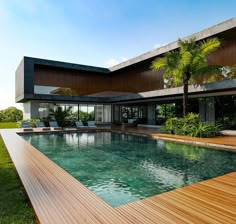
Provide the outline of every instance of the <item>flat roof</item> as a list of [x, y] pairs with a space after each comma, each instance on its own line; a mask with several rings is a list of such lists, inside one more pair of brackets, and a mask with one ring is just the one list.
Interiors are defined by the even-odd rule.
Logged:
[[[136, 57], [111, 67], [108, 69], [112, 72], [126, 67], [151, 58], [156, 57], [167, 52], [175, 49], [178, 48], [178, 41], [176, 41], [156, 49], [148, 52]], [[203, 30], [199, 32], [193, 34], [184, 38], [181, 39], [186, 40], [187, 40], [194, 37], [197, 39], [195, 40], [201, 40], [215, 35], [231, 29], [236, 27], [236, 17], [233, 18], [225, 21], [211, 27]]]
[[[110, 74], [110, 73], [124, 68], [132, 65], [149, 59], [154, 58], [167, 52], [178, 48], [178, 40], [173, 42], [166, 45], [153, 50], [128, 60], [116, 65], [109, 68], [108, 68], [86, 65], [72, 63], [38, 58], [30, 57], [25, 56], [24, 58], [29, 60], [33, 60], [33, 63], [39, 65], [56, 67], [69, 69], [73, 69], [91, 72], [96, 72], [106, 74]], [[236, 28], [236, 17], [233, 18], [228, 20], [201, 31], [193, 34], [184, 38], [181, 39], [186, 40], [187, 40], [194, 37], [197, 39], [195, 40], [200, 40], [219, 34], [223, 32], [231, 29]]]

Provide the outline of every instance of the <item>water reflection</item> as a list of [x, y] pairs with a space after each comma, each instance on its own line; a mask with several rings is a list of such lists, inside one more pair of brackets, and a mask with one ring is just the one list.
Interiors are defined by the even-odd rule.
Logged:
[[88, 187], [113, 206], [117, 206], [140, 199], [181, 187], [200, 181], [228, 173], [236, 170], [236, 153], [220, 151], [193, 146], [185, 145], [162, 141], [158, 141], [143, 137], [107, 132], [103, 132], [93, 133], [82, 133], [58, 134], [49, 135], [43, 134], [39, 135], [25, 135], [24, 138]]

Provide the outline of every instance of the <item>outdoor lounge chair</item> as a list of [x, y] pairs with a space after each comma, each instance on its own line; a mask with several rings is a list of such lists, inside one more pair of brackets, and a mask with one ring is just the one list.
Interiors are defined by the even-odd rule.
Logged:
[[52, 130], [62, 130], [62, 128], [58, 126], [58, 125], [57, 121], [51, 121], [50, 120], [49, 125]]
[[95, 125], [95, 121], [87, 121], [88, 127], [92, 128], [96, 128], [98, 126]]
[[82, 121], [75, 121], [76, 128], [85, 128], [87, 126], [84, 126]]
[[25, 131], [33, 131], [33, 129], [30, 124], [29, 122], [23, 121], [21, 124], [22, 130]]
[[45, 122], [37, 122], [36, 125], [36, 127], [41, 129], [43, 131], [50, 130], [50, 127], [46, 127], [44, 123]]

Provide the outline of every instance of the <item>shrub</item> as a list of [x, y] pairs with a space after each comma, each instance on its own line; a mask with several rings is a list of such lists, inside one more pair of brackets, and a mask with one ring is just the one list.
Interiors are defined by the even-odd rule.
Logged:
[[63, 108], [59, 106], [59, 107], [56, 108], [56, 110], [50, 110], [50, 116], [51, 118], [56, 120], [56, 122], [57, 120], [60, 126], [65, 127], [67, 123], [66, 119], [69, 115], [70, 117], [72, 107], [67, 108], [63, 109]]
[[194, 137], [212, 137], [218, 135], [223, 126], [219, 123], [202, 122], [200, 119], [200, 115], [199, 114], [189, 113], [188, 115], [183, 118], [176, 118], [178, 117], [171, 118], [166, 121], [165, 125], [162, 129], [162, 132], [170, 134], [181, 135], [189, 136]]
[[15, 107], [10, 107], [4, 110], [0, 110], [0, 121], [3, 122], [16, 122], [23, 119], [23, 112]]

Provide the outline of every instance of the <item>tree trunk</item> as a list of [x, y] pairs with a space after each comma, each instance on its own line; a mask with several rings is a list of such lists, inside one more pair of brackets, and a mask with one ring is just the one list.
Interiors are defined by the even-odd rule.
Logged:
[[192, 73], [187, 72], [184, 74], [183, 81], [183, 116], [186, 116], [188, 113], [188, 82], [190, 78], [191, 74]]

